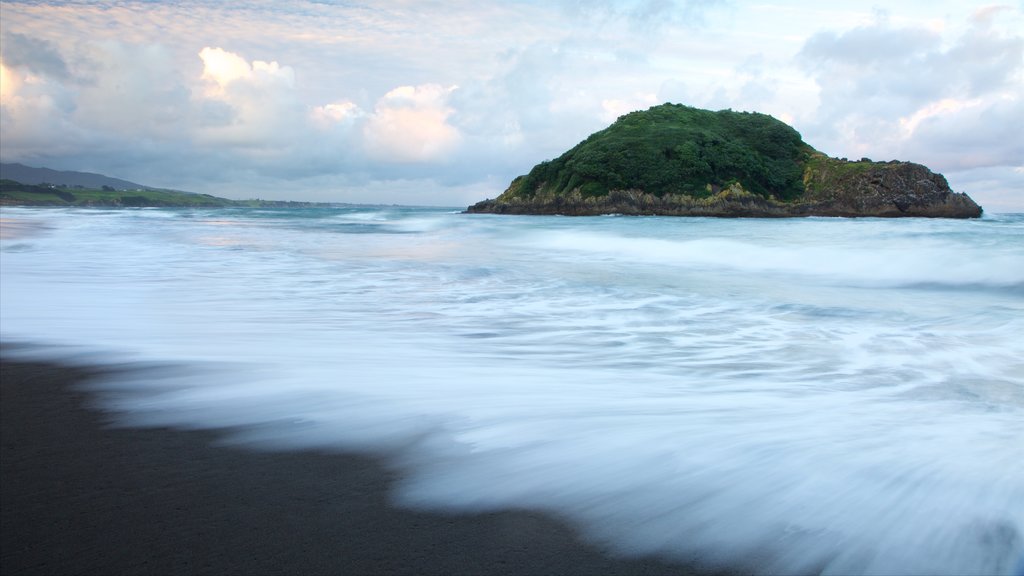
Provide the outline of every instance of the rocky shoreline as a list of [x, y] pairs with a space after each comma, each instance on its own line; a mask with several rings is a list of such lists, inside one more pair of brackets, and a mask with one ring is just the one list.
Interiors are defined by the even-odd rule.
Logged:
[[582, 216], [615, 214], [635, 215], [777, 218], [782, 217], [886, 217], [975, 218], [982, 216], [982, 208], [966, 194], [953, 192], [943, 176], [932, 172], [922, 165], [902, 162], [872, 163], [881, 166], [838, 178], [833, 173], [809, 171], [804, 180], [808, 191], [801, 200], [786, 202], [753, 194], [736, 184], [703, 198], [685, 194], [671, 194], [658, 196], [638, 190], [614, 190], [603, 196], [586, 197], [578, 189], [566, 194], [538, 195], [527, 197], [505, 194], [496, 199], [488, 199], [468, 207], [466, 213], [520, 214]]

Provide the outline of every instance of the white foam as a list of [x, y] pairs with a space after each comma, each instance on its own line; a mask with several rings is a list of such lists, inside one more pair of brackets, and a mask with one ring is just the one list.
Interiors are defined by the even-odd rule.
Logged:
[[674, 241], [646, 237], [636, 238], [587, 233], [559, 231], [540, 236], [535, 245], [538, 250], [552, 249], [569, 251], [606, 258], [611, 254], [615, 257], [665, 266], [693, 267], [737, 273], [756, 274], [783, 274], [824, 279], [849, 285], [894, 286], [921, 284], [952, 285], [976, 284], [1016, 288], [1024, 292], [1024, 271], [1016, 254], [985, 254], [987, 247], [963, 246], [951, 251], [949, 246], [934, 245], [927, 241], [909, 245], [904, 242], [893, 242], [878, 246], [822, 246], [811, 243], [796, 245], [780, 245], [776, 242], [763, 245], [727, 238], [704, 238]]
[[[1024, 569], [1024, 343], [1024, 301], [1014, 289], [991, 290], [1011, 283], [1024, 260], [1021, 232], [997, 228], [976, 233], [990, 250], [975, 250], [955, 225], [926, 222], [762, 222], [653, 219], [481, 219], [436, 211], [388, 212], [387, 226], [408, 232], [343, 234], [327, 226], [295, 226], [285, 217], [255, 221], [212, 210], [209, 218], [170, 218], [158, 228], [134, 212], [89, 213], [5, 210], [5, 218], [30, 218], [45, 225], [16, 251], [4, 240], [0, 308], [3, 339], [90, 345], [88, 359], [123, 364], [121, 375], [95, 384], [103, 403], [127, 424], [223, 429], [231, 442], [257, 447], [383, 451], [404, 475], [395, 497], [406, 506], [470, 510], [528, 506], [552, 511], [576, 522], [588, 536], [624, 554], [653, 553], [763, 572], [1010, 574]], [[897, 233], [905, 240], [903, 267], [882, 265], [895, 253], [883, 250]], [[203, 242], [216, 230], [224, 243]], [[946, 267], [929, 260], [942, 253]]]

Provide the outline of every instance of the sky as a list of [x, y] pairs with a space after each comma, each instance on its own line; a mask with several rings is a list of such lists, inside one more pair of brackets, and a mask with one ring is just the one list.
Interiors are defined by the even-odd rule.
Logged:
[[558, 155], [625, 113], [670, 101], [703, 108], [764, 112], [793, 125], [813, 147], [834, 157], [915, 161], [945, 175], [955, 191], [968, 193], [990, 212], [1024, 211], [1024, 1], [999, 4], [958, 0], [909, 0], [882, 4], [848, 1], [747, 2], [736, 0], [506, 1], [457, 0], [303, 1], [199, 1], [27, 2], [4, 0], [0, 5], [0, 160], [58, 169], [96, 172], [145, 184], [230, 197], [461, 207], [500, 194], [513, 178]]

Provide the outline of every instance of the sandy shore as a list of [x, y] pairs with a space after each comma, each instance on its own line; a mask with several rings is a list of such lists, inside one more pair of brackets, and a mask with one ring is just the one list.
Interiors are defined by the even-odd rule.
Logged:
[[394, 475], [372, 458], [311, 452], [263, 453], [213, 445], [214, 434], [158, 429], [122, 429], [106, 427], [103, 414], [87, 408], [88, 393], [76, 386], [98, 369], [6, 360], [0, 363], [0, 418], [2, 446], [0, 573], [13, 574], [688, 574], [693, 570], [651, 559], [618, 560], [578, 540], [567, 526], [539, 513], [514, 511], [476, 515], [427, 514], [389, 506], [388, 487]]

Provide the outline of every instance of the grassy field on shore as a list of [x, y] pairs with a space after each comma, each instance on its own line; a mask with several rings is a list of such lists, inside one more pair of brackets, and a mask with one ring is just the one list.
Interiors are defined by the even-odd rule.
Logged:
[[117, 207], [162, 207], [203, 208], [238, 207], [265, 207], [310, 206], [314, 203], [252, 199], [246, 200], [232, 200], [211, 195], [164, 189], [144, 188], [129, 190], [118, 190], [108, 186], [97, 189], [80, 187], [25, 184], [6, 179], [0, 181], [0, 205], [7, 206]]

